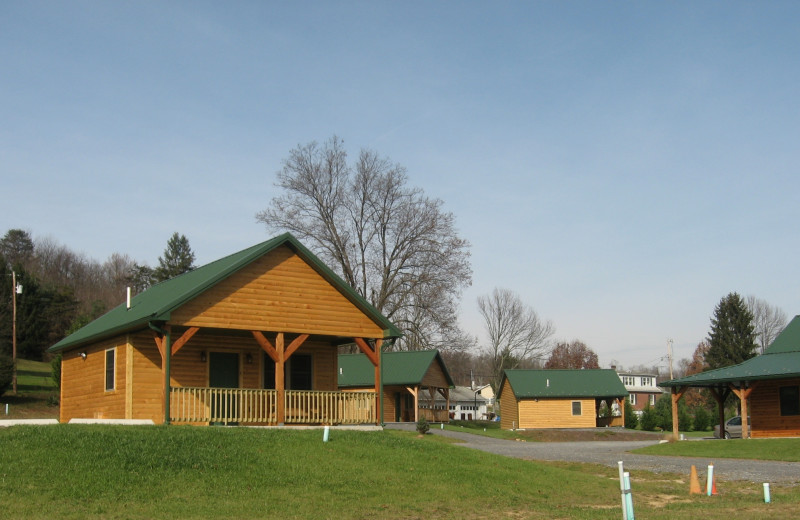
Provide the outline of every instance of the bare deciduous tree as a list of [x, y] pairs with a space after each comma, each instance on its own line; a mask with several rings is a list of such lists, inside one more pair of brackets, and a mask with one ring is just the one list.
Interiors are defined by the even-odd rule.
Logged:
[[559, 342], [552, 350], [550, 356], [544, 366], [545, 369], [595, 369], [599, 368], [598, 357], [596, 353], [584, 343], [577, 340], [570, 342]]
[[277, 177], [277, 186], [283, 190], [282, 195], [273, 198], [268, 208], [258, 213], [255, 218], [272, 231], [289, 231], [305, 243], [349, 284], [403, 331], [405, 335], [397, 347], [408, 349], [436, 348], [445, 349], [460, 347], [463, 336], [457, 322], [458, 303], [463, 289], [471, 284], [469, 243], [458, 235], [453, 214], [444, 211], [442, 200], [428, 198], [421, 189], [408, 187], [405, 169], [372, 151], [363, 149], [353, 165], [349, 165], [342, 141], [335, 136], [321, 146], [314, 142], [292, 150]]
[[771, 305], [763, 299], [750, 295], [747, 298], [745, 303], [753, 316], [753, 323], [760, 353], [762, 353], [785, 327], [787, 323], [788, 318], [785, 312], [779, 308]]
[[507, 289], [495, 288], [491, 295], [478, 297], [479, 312], [483, 318], [489, 344], [485, 348], [492, 360], [492, 383], [496, 391], [502, 376], [503, 370], [517, 368], [524, 362], [542, 356], [549, 346], [549, 339], [555, 329], [551, 321], [542, 321], [532, 307], [523, 303], [517, 294]]

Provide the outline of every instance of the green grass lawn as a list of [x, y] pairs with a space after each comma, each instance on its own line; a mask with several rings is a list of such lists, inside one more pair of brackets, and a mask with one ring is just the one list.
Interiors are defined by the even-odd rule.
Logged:
[[[10, 387], [0, 398], [0, 419], [26, 419], [59, 418], [59, 409], [57, 405], [59, 393], [51, 377], [51, 368], [49, 363], [17, 359], [17, 395], [11, 395], [12, 391]], [[8, 415], [6, 415], [6, 404], [8, 404]]]
[[751, 439], [713, 440], [693, 442], [686, 441], [680, 442], [673, 442], [650, 446], [636, 450], [633, 452], [654, 455], [685, 456], [694, 457], [727, 458], [770, 460], [800, 462], [800, 439], [794, 438], [790, 439]]
[[[0, 500], [4, 518], [102, 518], [106, 519], [179, 518], [266, 518], [399, 519], [446, 518], [472, 520], [481, 518], [546, 519], [619, 519], [621, 512], [616, 468], [580, 464], [532, 462], [501, 457], [441, 442], [440, 438], [399, 431], [369, 432], [332, 431], [330, 443], [322, 443], [322, 431], [197, 427], [128, 427], [62, 425], [46, 427], [20, 426], [0, 430]], [[795, 518], [800, 502], [800, 488], [772, 486], [773, 503], [764, 505], [759, 484], [727, 482], [722, 496], [688, 496], [688, 475], [670, 475], [635, 472], [632, 476], [636, 517], [651, 519], [727, 519], [742, 512], [778, 519]]]
[[42, 362], [19, 359], [17, 361], [17, 382], [18, 392], [42, 391], [44, 392], [57, 390], [52, 377], [52, 373], [50, 364], [46, 362]]

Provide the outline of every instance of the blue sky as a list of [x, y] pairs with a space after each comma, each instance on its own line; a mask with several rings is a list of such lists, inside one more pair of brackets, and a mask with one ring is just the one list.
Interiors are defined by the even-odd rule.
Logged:
[[254, 217], [277, 192], [273, 184], [282, 161], [296, 145], [341, 136], [352, 155], [368, 147], [407, 167], [410, 183], [443, 200], [472, 246], [474, 279], [462, 302], [462, 326], [478, 336], [482, 330], [475, 299], [497, 287], [510, 288], [557, 328], [557, 339], [584, 341], [599, 354], [601, 365], [656, 363], [666, 354], [667, 338], [673, 338], [676, 358], [687, 357], [707, 334], [714, 307], [729, 291], [757, 295], [791, 315], [800, 314], [800, 293], [795, 275], [800, 246], [797, 234], [800, 150], [799, 3], [787, 2], [43, 2], [4, 2], [0, 9], [0, 170], [2, 185], [0, 229], [24, 228], [37, 238], [50, 237], [101, 262], [116, 251], [154, 265], [173, 231], [186, 234], [201, 264], [270, 238]]

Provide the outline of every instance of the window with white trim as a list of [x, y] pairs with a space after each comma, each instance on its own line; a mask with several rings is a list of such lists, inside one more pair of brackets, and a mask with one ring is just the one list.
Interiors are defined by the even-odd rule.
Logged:
[[631, 393], [629, 397], [629, 401], [631, 405], [636, 405], [636, 404], [637, 398], [636, 400], [637, 394], [633, 393]]
[[654, 394], [650, 394], [649, 397], [649, 402], [650, 406], [655, 406], [656, 401], [656, 397]]

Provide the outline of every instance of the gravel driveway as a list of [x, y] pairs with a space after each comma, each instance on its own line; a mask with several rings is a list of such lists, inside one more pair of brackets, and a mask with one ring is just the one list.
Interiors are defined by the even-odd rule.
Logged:
[[[497, 439], [485, 436], [437, 429], [433, 427], [430, 432], [435, 435], [442, 435], [463, 441], [459, 446], [476, 449], [500, 455], [530, 460], [581, 462], [600, 464], [616, 468], [621, 459], [626, 471], [641, 470], [682, 474], [688, 477], [692, 465], [696, 466], [699, 475], [705, 475], [709, 460], [705, 458], [658, 456], [635, 454], [628, 451], [641, 447], [657, 444], [658, 441], [603, 441], [581, 442], [521, 442]], [[766, 482], [788, 484], [800, 484], [800, 463], [792, 462], [764, 461], [736, 459], [717, 459], [713, 461], [715, 474], [719, 480], [742, 480], [760, 483]], [[415, 423], [386, 424], [387, 428], [415, 431]]]

